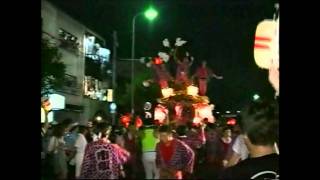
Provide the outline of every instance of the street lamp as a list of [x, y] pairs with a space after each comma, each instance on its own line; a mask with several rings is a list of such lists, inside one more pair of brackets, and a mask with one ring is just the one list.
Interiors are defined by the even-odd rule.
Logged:
[[[131, 63], [131, 112], [133, 116], [134, 114], [134, 79], [134, 61], [132, 60]], [[131, 55], [131, 59], [134, 59], [135, 59], [135, 22], [137, 17], [143, 14], [143, 13], [139, 12], [141, 13], [136, 14], [133, 18], [132, 23], [132, 44]], [[145, 11], [144, 14], [146, 18], [150, 21], [151, 21], [157, 17], [158, 13], [154, 8], [151, 7]]]
[[149, 10], [148, 8], [144, 13], [145, 17], [149, 20], [151, 21], [157, 17], [158, 13], [154, 8], [150, 7], [149, 6]]

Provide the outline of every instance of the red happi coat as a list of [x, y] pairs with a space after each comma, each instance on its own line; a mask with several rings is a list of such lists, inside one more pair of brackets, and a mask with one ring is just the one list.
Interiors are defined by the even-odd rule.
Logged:
[[183, 62], [178, 62], [177, 66], [176, 77], [176, 81], [181, 82], [183, 82], [188, 83], [189, 79], [188, 78], [190, 63], [189, 61], [185, 62], [187, 61], [181, 61]]
[[194, 143], [198, 148], [204, 144], [205, 144], [206, 140], [205, 133], [203, 128], [200, 128], [195, 131], [190, 130], [187, 134], [188, 137], [194, 141]]
[[199, 147], [200, 142], [197, 140], [187, 136], [181, 136], [177, 137], [177, 138], [182, 141], [194, 150], [198, 149], [196, 148]]
[[152, 64], [152, 66], [155, 71], [155, 78], [159, 85], [161, 89], [163, 88], [167, 88], [168, 86], [168, 81], [169, 81], [171, 77], [169, 73], [166, 69], [164, 65], [165, 64], [155, 65], [157, 64]]
[[200, 66], [202, 67], [198, 67], [196, 71], [196, 76], [200, 79], [206, 79], [213, 74], [212, 70], [206, 67]]
[[[194, 162], [195, 156], [194, 152], [188, 145], [183, 142], [179, 140], [174, 138], [172, 144], [173, 142], [173, 153], [169, 161], [166, 162], [163, 157], [163, 153], [161, 150], [161, 146], [164, 144], [161, 142], [159, 142], [156, 147], [156, 161], [157, 167], [161, 168], [160, 169], [160, 178], [169, 178], [169, 179], [173, 178], [177, 178], [176, 176], [179, 171], [183, 173], [192, 173], [193, 171]], [[166, 176], [161, 175], [163, 171], [166, 171]]]
[[119, 179], [120, 175], [120, 166], [124, 164], [128, 159], [130, 155], [126, 150], [115, 144], [107, 143], [101, 140], [90, 143], [87, 145], [82, 166], [81, 171], [80, 179]]
[[184, 142], [188, 145], [194, 150], [198, 149], [199, 148], [204, 144], [205, 144], [205, 134], [203, 129], [201, 127], [201, 130], [196, 131], [198, 132], [190, 131], [188, 132], [186, 136], [180, 136], [176, 135], [175, 137], [180, 140]]
[[199, 67], [196, 71], [196, 76], [198, 77], [199, 89], [199, 95], [204, 96], [206, 94], [207, 88], [207, 81], [208, 77], [212, 75], [213, 74], [211, 70], [209, 68], [201, 66], [202, 67]]

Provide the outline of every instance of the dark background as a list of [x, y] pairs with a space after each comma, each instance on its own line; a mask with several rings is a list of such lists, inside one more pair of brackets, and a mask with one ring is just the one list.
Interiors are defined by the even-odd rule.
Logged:
[[132, 20], [133, 16], [139, 12], [144, 11], [151, 4], [158, 10], [159, 14], [157, 18], [153, 22], [149, 22], [142, 16], [138, 17], [136, 23], [136, 57], [155, 56], [162, 48], [162, 39], [167, 38], [174, 44], [175, 38], [180, 37], [188, 42], [186, 47], [191, 55], [195, 57], [195, 62], [191, 70], [191, 73], [201, 61], [205, 60], [209, 61], [208, 65], [213, 69], [216, 74], [224, 76], [224, 80], [218, 80], [212, 79], [209, 84], [207, 93], [212, 102], [216, 105], [217, 110], [228, 110], [235, 111], [241, 109], [247, 102], [251, 100], [253, 95], [257, 93], [263, 98], [273, 98], [274, 92], [268, 81], [267, 70], [260, 69], [254, 62], [253, 52], [254, 36], [257, 24], [264, 19], [272, 19], [275, 11], [274, 6], [275, 0], [205, 0], [201, 1], [181, 0], [165, 0], [159, 1], [128, 0], [49, 0], [70, 15], [98, 33], [106, 39], [106, 47], [112, 50], [112, 31], [116, 30], [118, 34], [119, 45], [118, 52], [118, 58], [129, 58], [131, 51], [131, 38]]

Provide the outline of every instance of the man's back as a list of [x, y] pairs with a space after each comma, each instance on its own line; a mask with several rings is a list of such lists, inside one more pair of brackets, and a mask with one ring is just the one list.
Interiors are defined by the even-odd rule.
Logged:
[[271, 155], [267, 155], [255, 158], [249, 158], [245, 160], [240, 162], [236, 165], [227, 169], [221, 174], [220, 179], [279, 179], [279, 155], [275, 154], [269, 154]]
[[81, 171], [81, 178], [100, 179], [102, 178], [107, 179], [115, 179], [119, 178], [120, 172], [120, 165], [124, 164], [127, 160], [129, 156], [129, 153], [120, 147], [114, 144], [106, 143], [100, 140], [91, 143], [87, 145]]

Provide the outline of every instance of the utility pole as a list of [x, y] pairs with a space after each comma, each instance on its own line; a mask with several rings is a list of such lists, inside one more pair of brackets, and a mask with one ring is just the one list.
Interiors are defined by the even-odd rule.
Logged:
[[[112, 67], [112, 83], [113, 95], [113, 99], [112, 97], [113, 102], [115, 102], [116, 94], [116, 66], [117, 52], [117, 48], [119, 44], [118, 45], [117, 32], [115, 31], [113, 31], [113, 50]], [[113, 112], [112, 115], [112, 122], [113, 126], [115, 124], [116, 116], [116, 112]]]
[[[112, 83], [112, 87], [115, 91], [116, 85], [117, 87], [116, 82], [116, 65], [117, 53], [118, 41], [117, 37], [117, 33], [115, 30], [113, 33], [113, 59], [112, 64], [113, 62], [112, 71], [113, 69]], [[115, 99], [114, 97], [113, 99]]]

